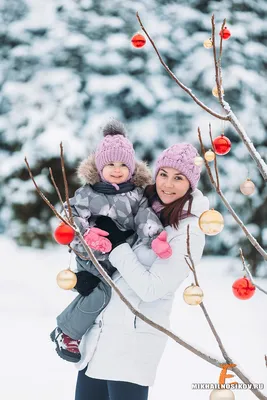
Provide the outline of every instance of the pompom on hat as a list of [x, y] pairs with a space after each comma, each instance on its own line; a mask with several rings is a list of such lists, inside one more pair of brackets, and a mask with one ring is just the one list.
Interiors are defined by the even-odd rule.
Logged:
[[194, 158], [198, 155], [197, 149], [189, 143], [179, 143], [171, 146], [162, 152], [158, 158], [156, 162], [155, 171], [155, 179], [157, 175], [160, 168], [168, 167], [176, 169], [187, 178], [190, 183], [193, 192], [197, 186], [200, 176], [201, 170], [201, 166], [197, 166], [194, 162]]
[[95, 163], [102, 180], [104, 180], [103, 176], [102, 171], [105, 166], [111, 162], [119, 161], [123, 163], [127, 166], [129, 170], [129, 174], [127, 180], [131, 179], [135, 169], [135, 154], [134, 149], [132, 144], [126, 137], [126, 130], [123, 124], [116, 120], [112, 120], [103, 127], [102, 131], [104, 138], [100, 143], [97, 148], [95, 152]]

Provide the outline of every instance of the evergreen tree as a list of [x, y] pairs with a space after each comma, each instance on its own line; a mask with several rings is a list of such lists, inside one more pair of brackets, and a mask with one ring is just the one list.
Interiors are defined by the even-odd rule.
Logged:
[[[143, 49], [134, 49], [130, 43], [131, 36], [140, 29], [135, 13], [137, 11], [167, 64], [185, 85], [190, 88], [203, 102], [220, 113], [219, 101], [210, 93], [215, 84], [212, 50], [205, 49], [201, 43], [210, 36], [211, 28], [210, 17], [215, 12], [218, 43], [218, 34], [223, 18], [227, 18], [227, 25], [232, 33], [231, 39], [224, 42], [223, 61], [223, 85], [226, 100], [238, 116], [260, 154], [267, 160], [266, 113], [266, 28], [264, 24], [267, 8], [265, 1], [231, 1], [183, 0], [178, 2], [153, 0], [131, 2], [114, 0], [47, 1], [5, 0], [1, 6], [1, 80], [2, 96], [0, 106], [0, 156], [1, 160], [0, 181], [2, 189], [0, 195], [0, 226], [20, 244], [40, 247], [51, 240], [51, 213], [36, 193], [25, 167], [24, 158], [26, 154], [38, 183], [54, 204], [58, 200], [49, 178], [48, 166], [51, 166], [62, 191], [62, 180], [60, 172], [59, 143], [63, 142], [71, 196], [79, 185], [75, 175], [76, 166], [95, 146], [100, 139], [99, 128], [109, 117], [115, 117], [126, 123], [138, 157], [152, 163], [163, 149], [178, 141], [188, 141], [198, 147], [197, 126], [201, 127], [206, 147], [209, 147], [208, 123], [211, 122], [214, 137], [219, 135], [223, 129], [232, 142], [231, 152], [219, 159], [221, 188], [242, 220], [247, 224], [261, 245], [266, 245], [266, 187], [243, 143], [229, 124], [225, 125], [198, 107], [186, 93], [167, 75], [149, 41]], [[225, 228], [220, 235], [207, 239], [206, 253], [237, 255], [244, 236], [211, 187], [204, 169], [200, 189], [209, 195], [212, 206], [225, 215]], [[255, 195], [249, 198], [240, 193], [239, 186], [249, 174], [257, 188]], [[245, 240], [244, 250], [255, 271], [261, 260], [254, 248]]]

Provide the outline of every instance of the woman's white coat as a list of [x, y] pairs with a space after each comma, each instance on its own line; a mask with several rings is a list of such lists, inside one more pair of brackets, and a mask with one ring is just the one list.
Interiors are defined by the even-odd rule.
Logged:
[[[193, 201], [191, 210], [192, 216], [181, 220], [178, 230], [169, 226], [165, 228], [168, 235], [168, 240], [172, 249], [172, 256], [168, 259], [158, 259], [154, 252], [141, 244], [133, 250], [127, 243], [120, 245], [111, 252], [109, 258], [112, 264], [117, 270], [112, 277], [118, 288], [131, 304], [143, 314], [155, 322], [167, 328], [171, 327], [169, 319], [176, 290], [188, 275], [190, 271], [185, 259], [187, 252], [187, 227], [189, 223], [190, 235], [190, 249], [195, 265], [199, 263], [203, 252], [205, 241], [205, 236], [198, 226], [198, 217], [205, 211], [209, 209], [209, 201], [197, 188], [193, 193]], [[112, 380], [133, 382], [144, 386], [153, 386], [158, 365], [163, 353], [168, 337], [162, 333], [136, 317], [122, 301], [113, 289], [111, 299], [105, 309], [98, 316], [92, 329], [84, 335], [80, 345], [80, 349], [82, 356], [81, 361], [76, 365], [79, 370], [84, 369], [88, 363], [86, 375], [94, 378]], [[186, 202], [184, 210], [189, 206]]]

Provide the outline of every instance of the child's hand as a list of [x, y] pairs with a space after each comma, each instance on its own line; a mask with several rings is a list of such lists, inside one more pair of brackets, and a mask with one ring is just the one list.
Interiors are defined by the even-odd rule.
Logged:
[[168, 242], [167, 241], [167, 233], [166, 231], [162, 231], [157, 238], [152, 241], [151, 247], [158, 257], [165, 259], [169, 258], [172, 254], [172, 250]]
[[84, 239], [91, 249], [99, 251], [103, 253], [107, 253], [111, 251], [112, 247], [112, 245], [110, 241], [105, 236], [109, 236], [109, 233], [105, 231], [98, 228], [92, 227], [87, 230], [84, 235]]

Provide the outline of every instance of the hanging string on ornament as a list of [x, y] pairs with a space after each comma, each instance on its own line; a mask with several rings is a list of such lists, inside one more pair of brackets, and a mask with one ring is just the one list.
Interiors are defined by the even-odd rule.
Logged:
[[206, 152], [205, 153], [204, 158], [205, 156], [206, 161], [211, 162], [215, 159], [215, 155], [213, 151], [210, 149]]
[[144, 36], [139, 32], [138, 32], [132, 37], [131, 42], [133, 47], [137, 48], [141, 48], [146, 44], [146, 40]]
[[226, 27], [224, 27], [219, 33], [220, 37], [224, 40], [228, 40], [230, 38], [231, 34], [230, 30]]
[[210, 38], [206, 40], [205, 40], [203, 44], [203, 46], [207, 49], [209, 49], [213, 47], [213, 43], [211, 38]]
[[249, 299], [255, 294], [255, 290], [256, 288], [246, 276], [242, 277], [244, 278], [237, 279], [233, 284], [232, 287], [233, 293], [238, 299], [245, 300]]
[[194, 164], [197, 166], [202, 166], [204, 163], [204, 161], [202, 157], [198, 155], [198, 157], [197, 155], [194, 159]]
[[201, 288], [198, 286], [192, 283], [191, 286], [186, 287], [183, 293], [183, 298], [185, 302], [189, 305], [199, 305], [203, 300], [204, 294]]
[[224, 226], [224, 220], [222, 215], [217, 211], [213, 209], [205, 211], [201, 214], [198, 221], [200, 229], [207, 235], [209, 236], [213, 236], [218, 234], [223, 230]]
[[69, 265], [68, 269], [63, 270], [59, 272], [56, 278], [57, 283], [59, 287], [65, 290], [70, 290], [74, 288], [77, 282], [77, 277], [75, 273], [71, 271], [70, 266], [71, 268], [72, 253], [71, 251], [69, 261]]

